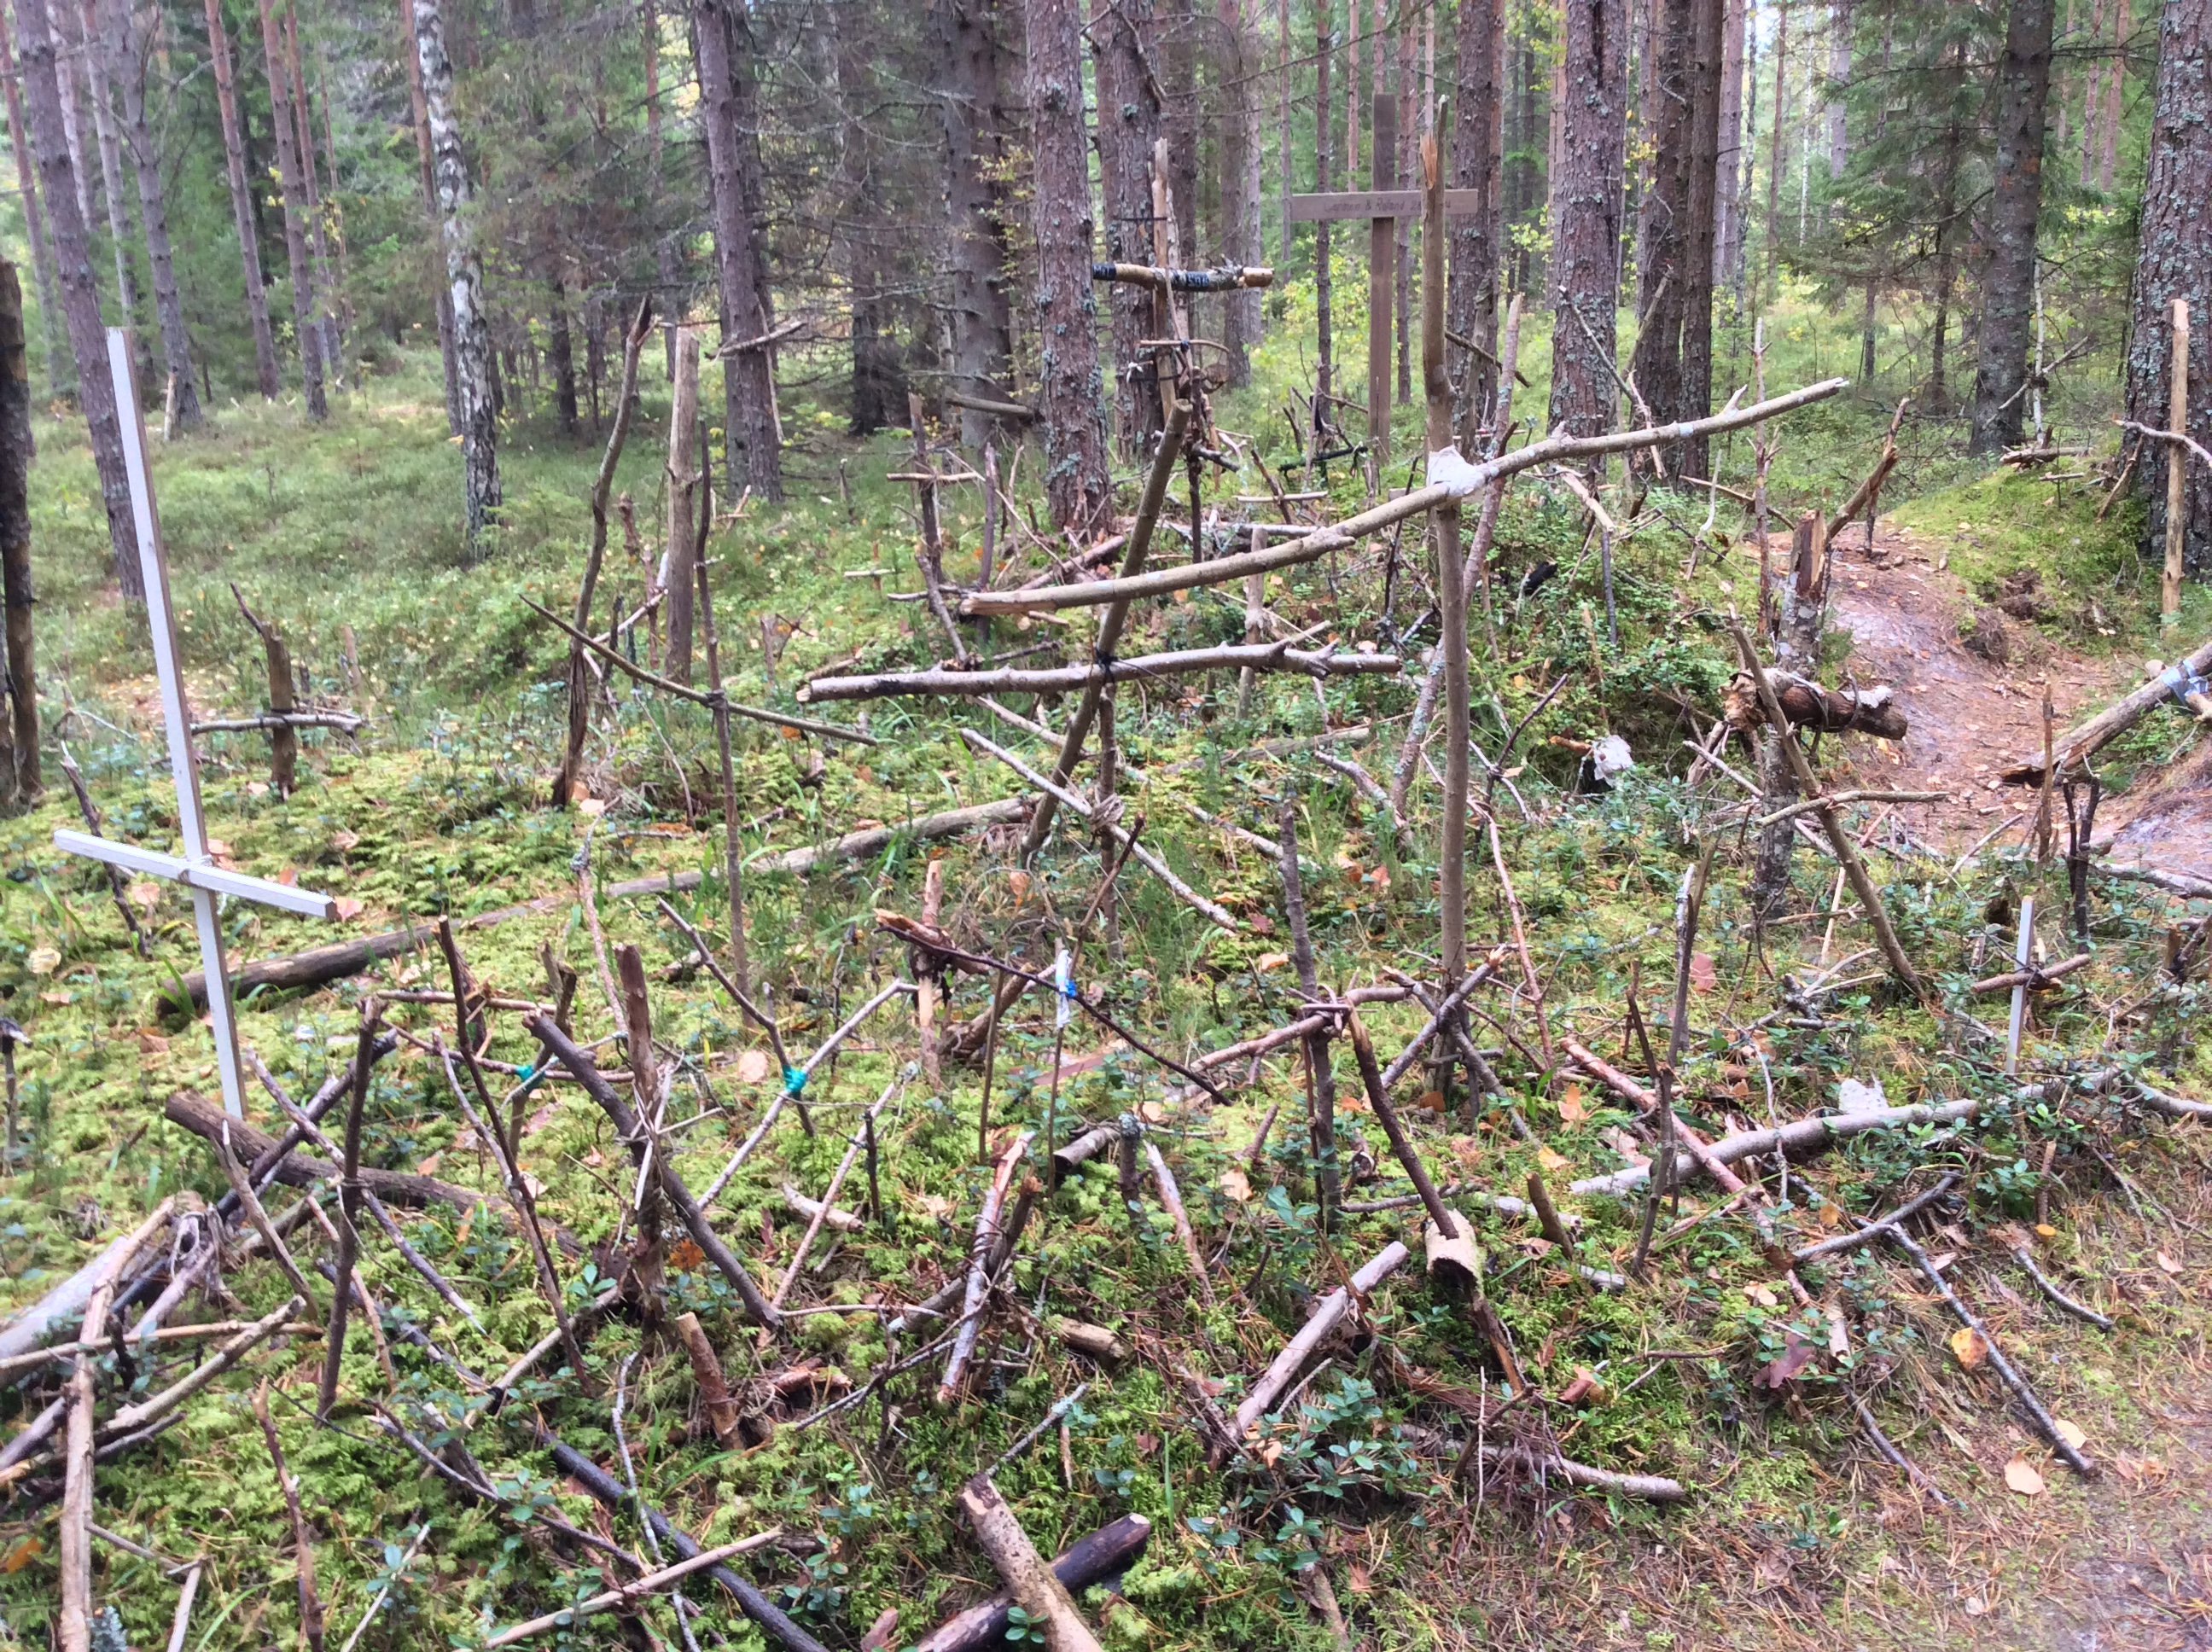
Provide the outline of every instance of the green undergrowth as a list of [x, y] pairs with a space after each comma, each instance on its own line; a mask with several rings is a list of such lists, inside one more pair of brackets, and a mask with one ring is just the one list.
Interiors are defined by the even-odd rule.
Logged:
[[[1567, 1456], [1610, 1470], [1674, 1476], [1684, 1507], [1648, 1504], [1496, 1466], [1454, 1482], [1464, 1418], [1417, 1385], [1425, 1373], [1496, 1400], [1503, 1376], [1465, 1303], [1411, 1266], [1247, 1457], [1211, 1462], [1200, 1403], [1225, 1412], [1316, 1298], [1394, 1238], [1419, 1248], [1419, 1211], [1400, 1206], [1324, 1225], [1294, 1058], [1213, 1104], [1080, 1015], [1059, 1034], [1034, 994], [1008, 1018], [995, 1054], [986, 1141], [1133, 1114], [1164, 1151], [1208, 1260], [1211, 1303], [1149, 1196], [1132, 1208], [1105, 1159], [1041, 1203], [961, 1406], [932, 1400], [939, 1357], [845, 1411], [796, 1426], [891, 1356], [878, 1315], [816, 1312], [772, 1343], [748, 1329], [723, 1278], [678, 1243], [667, 1309], [698, 1312], [764, 1442], [718, 1447], [673, 1338], [625, 1309], [599, 1326], [580, 1376], [549, 1360], [497, 1404], [409, 1340], [416, 1332], [483, 1377], [552, 1328], [527, 1248], [494, 1208], [398, 1212], [411, 1241], [476, 1307], [479, 1335], [372, 1230], [363, 1248], [397, 1383], [356, 1328], [332, 1427], [310, 1419], [320, 1345], [279, 1343], [185, 1405], [182, 1421], [100, 1473], [100, 1521], [205, 1571], [188, 1644], [285, 1645], [298, 1637], [291, 1535], [270, 1461], [246, 1403], [263, 1380], [313, 1530], [324, 1602], [343, 1634], [391, 1583], [362, 1644], [475, 1644], [494, 1625], [558, 1609], [606, 1585], [545, 1539], [543, 1509], [642, 1545], [631, 1512], [601, 1516], [536, 1437], [539, 1423], [619, 1473], [613, 1392], [641, 1490], [704, 1544], [780, 1527], [782, 1541], [742, 1564], [825, 1644], [855, 1646], [880, 1613], [899, 1611], [898, 1645], [995, 1585], [955, 1514], [959, 1484], [1088, 1382], [1054, 1432], [997, 1473], [1027, 1530], [1048, 1551], [1128, 1512], [1155, 1523], [1134, 1570], [1088, 1601], [1115, 1649], [1327, 1645], [1301, 1575], [1321, 1565], [1357, 1630], [1384, 1644], [1783, 1644], [1741, 1606], [1784, 1579], [1810, 1639], [1869, 1635], [1846, 1583], [1940, 1542], [1838, 1490], [1860, 1446], [1847, 1394], [1869, 1395], [1910, 1451], [1941, 1478], [1993, 1503], [2014, 1451], [2041, 1463], [2065, 1508], [2081, 1494], [1952, 1358], [1952, 1327], [1911, 1275], [1864, 1255], [1808, 1272], [1801, 1309], [1754, 1224], [1694, 1184], [1658, 1215], [1653, 1267], [1626, 1291], [1585, 1291], [1570, 1262], [1615, 1272], [1634, 1254], [1642, 1200], [1572, 1195], [1568, 1186], [1622, 1168], [1636, 1121], [1601, 1086], [1553, 1068], [1545, 1048], [1570, 1035], [1644, 1072], [1625, 1009], [1632, 998], [1662, 1042], [1674, 970], [1674, 908], [1694, 834], [1719, 845], [1679, 1060], [1686, 1116], [1707, 1136], [1834, 1106], [1844, 1078], [1880, 1082], [1890, 1102], [1989, 1097], [1971, 1122], [1861, 1137], [1765, 1186], [1785, 1248], [1954, 1170], [1966, 1200], [1950, 1242], [1990, 1267], [1997, 1229], [2052, 1202], [2045, 1262], [2094, 1293], [2162, 1244], [2113, 1226], [2099, 1191], [2106, 1158], [2150, 1191], [2194, 1167], [2184, 1144], [2112, 1100], [2003, 1102], [2001, 1001], [1969, 999], [2011, 942], [1999, 908], [2024, 891], [2063, 906], [2063, 870], [1988, 856], [1954, 876], [1876, 837], [1868, 851], [1905, 944], [1954, 1016], [1948, 1029], [1886, 981], [1863, 930], [1753, 929], [1724, 780], [1692, 787], [1679, 743], [1705, 731], [1731, 666], [1723, 619], [1756, 584], [1739, 550], [1689, 561], [1681, 535], [1654, 528], [1615, 557], [1610, 628], [1599, 557], [1565, 495], [1516, 490], [1500, 532], [1474, 737], [1494, 754], [1562, 677], [1520, 738], [1491, 802], [1545, 1000], [1489, 989], [1478, 1040], [1507, 1094], [1473, 1107], [1400, 1088], [1415, 1139], [1438, 1177], [1464, 1183], [1485, 1289], [1530, 1380], [1556, 1395], [1587, 1370], [1595, 1389], [1548, 1423]], [[590, 880], [609, 943], [641, 948], [664, 1053], [679, 1169], [702, 1189], [751, 1130], [780, 1083], [760, 1039], [648, 901], [605, 892], [628, 878], [697, 872], [672, 906], [727, 942], [711, 729], [696, 710], [617, 690], [595, 720], [590, 810], [546, 809], [563, 650], [519, 595], [565, 607], [580, 560], [590, 450], [516, 434], [512, 526], [473, 564], [439, 527], [456, 463], [421, 374], [366, 392], [312, 438], [277, 416], [229, 416], [223, 434], [164, 453], [160, 478], [196, 689], [210, 707], [258, 705], [257, 647], [222, 580], [295, 630], [321, 692], [374, 714], [360, 739], [304, 738], [300, 788], [270, 792], [258, 737], [206, 741], [205, 788], [214, 835], [238, 869], [323, 890], [349, 935], [538, 902], [459, 941], [478, 981], [503, 997], [547, 990], [541, 948], [581, 972], [575, 1017], [586, 1037], [610, 1027], [578, 879]], [[800, 1054], [914, 962], [874, 914], [918, 914], [933, 861], [957, 944], [1041, 969], [1087, 916], [1074, 974], [1099, 1006], [1182, 1060], [1296, 1019], [1304, 1002], [1275, 866], [1187, 805], [1269, 835], [1293, 797], [1322, 982], [1435, 975], [1437, 787], [1423, 775], [1404, 835], [1299, 744], [1364, 723], [1332, 748], [1387, 778], [1414, 687], [1408, 677], [1267, 678], [1241, 717], [1235, 682], [1182, 679], [1120, 695], [1126, 822], [1242, 925], [1229, 935], [1131, 865], [1091, 916], [1104, 869], [1098, 845], [1066, 821], [1033, 869], [1005, 832], [890, 847], [802, 877], [773, 869], [775, 853], [1013, 793], [1020, 782], [958, 738], [972, 727], [1036, 764], [1050, 748], [976, 706], [875, 701], [866, 748], [738, 726], [749, 951]], [[0, 1301], [24, 1303], [165, 1197], [223, 1189], [206, 1146], [163, 1103], [215, 1093], [204, 1025], [164, 1005], [197, 961], [189, 908], [173, 889], [135, 884], [125, 895], [154, 936], [134, 954], [100, 870], [51, 846], [65, 793], [0, 829], [0, 999], [34, 1042], [20, 1056], [24, 1145], [0, 1187]], [[913, 1010], [882, 1010], [807, 1085], [714, 1205], [716, 1229], [772, 1288], [798, 1244], [785, 1183], [818, 1195], [843, 1159], [860, 1108], [885, 1097], [872, 1180], [882, 1206], [859, 1232], [824, 1230], [788, 1301], [815, 1309], [909, 1301], [958, 1276], [988, 1177], [980, 1065], [947, 1060], [940, 1085], [921, 1068]], [[944, 650], [921, 605], [877, 598], [915, 588], [899, 437], [861, 444], [787, 412], [797, 444], [792, 501], [751, 506], [714, 541], [726, 666], [745, 698], [789, 706], [793, 685], [826, 663], [921, 664]], [[102, 599], [100, 549], [40, 494], [52, 721], [65, 729], [110, 831], [155, 847], [174, 841], [171, 796], [128, 611]], [[2171, 912], [2141, 885], [2094, 883], [2093, 963], [2041, 1004], [2022, 1062], [2036, 1072], [2125, 1047], [2180, 1087], [2203, 1085], [2200, 989], [2155, 978]], [[515, 1107], [559, 1272], [579, 1310], [626, 1266], [629, 1157], [574, 1085], [538, 1079]], [[2195, 1297], [2158, 1268], [2102, 1364], [2039, 1300], [2003, 1311], [2003, 1333], [2059, 1412], [2117, 1438], [2139, 1418], [2126, 1373], [2202, 1328]], [[309, 1093], [352, 1049], [365, 996], [442, 989], [434, 946], [313, 993], [256, 993], [240, 1030], [294, 1096]], [[493, 1187], [437, 1060], [411, 1044], [378, 1066], [368, 1089], [365, 1162]], [[1273, 576], [1271, 604], [1347, 646], [1388, 640], [1381, 550]], [[0, 1614], [17, 1635], [43, 1634], [56, 1594], [52, 1509], [0, 1509]], [[161, 1643], [174, 1606], [152, 1564], [102, 1547], [95, 1590], [137, 1645]], [[1407, 1187], [1334, 1045], [1340, 1148], [1360, 1203]], [[1198, 592], [1142, 617], [1125, 652], [1241, 637], [1242, 606]], [[465, 1443], [499, 1491], [476, 1503], [427, 1475], [370, 1407], [373, 1398], [434, 1448]], [[222, 920], [234, 959], [291, 952], [329, 929], [233, 903]], [[1578, 1225], [1562, 1256], [1486, 1199], [1542, 1175]], [[1476, 956], [1516, 938], [1479, 824], [1468, 879]], [[1080, 659], [1089, 624], [1000, 623], [988, 647]], [[1565, 742], [1618, 732], [1638, 766], [1594, 795]], [[1052, 1334], [1060, 1315], [1116, 1330], [1132, 1357], [1095, 1369]], [[520, 1016], [492, 1017], [495, 1095], [539, 1054]], [[1656, 1551], [1686, 1579], [1662, 1613], [1613, 1592]], [[1430, 604], [1418, 537], [1401, 542], [1394, 627]], [[624, 467], [641, 524], [658, 520], [649, 416]], [[971, 578], [981, 532], [974, 499], [955, 495], [948, 572]], [[1362, 1011], [1386, 1059], [1425, 1019], [1410, 1003]], [[257, 1315], [283, 1299], [272, 1267], [244, 1261], [225, 1276]], [[692, 1595], [731, 1645], [758, 1643], [716, 1590]], [[1815, 1016], [1778, 997], [1778, 978], [1839, 984]], [[426, 1042], [453, 1012], [393, 1000], [386, 1015]], [[1801, 852], [1792, 911], [1807, 912], [1832, 874]], [[978, 1011], [981, 978], [954, 973], [941, 1017]], [[2051, 576], [2108, 579], [2105, 554], [2060, 555]], [[69, 474], [59, 428], [41, 427], [44, 474]], [[554, 1638], [613, 1644], [611, 1619]], [[100, 1363], [111, 1388], [168, 1381]], [[872, 1185], [856, 1166], [839, 1204], [860, 1209]], [[1519, 576], [1540, 561], [1559, 574], [1522, 598]], [[1504, 1413], [1504, 1436], [1533, 1426], [1532, 1406]]]

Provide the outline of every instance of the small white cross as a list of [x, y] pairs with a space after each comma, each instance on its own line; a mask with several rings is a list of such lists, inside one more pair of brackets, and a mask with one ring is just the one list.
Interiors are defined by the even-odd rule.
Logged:
[[53, 841], [62, 850], [179, 883], [188, 890], [194, 907], [210, 1017], [227, 1114], [243, 1120], [243, 1090], [229, 984], [217, 911], [217, 896], [231, 896], [320, 919], [337, 915], [332, 897], [216, 867], [209, 853], [188, 706], [185, 696], [164, 553], [150, 483], [145, 436], [128, 331], [110, 327], [106, 337], [174, 783], [183, 856], [169, 855], [72, 830], [56, 830]]

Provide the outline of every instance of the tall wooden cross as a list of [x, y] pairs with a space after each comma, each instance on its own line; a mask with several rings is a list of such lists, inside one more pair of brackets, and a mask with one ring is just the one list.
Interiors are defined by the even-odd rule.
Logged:
[[[1387, 461], [1392, 386], [1390, 358], [1396, 281], [1396, 222], [1400, 217], [1419, 217], [1424, 210], [1420, 190], [1395, 188], [1397, 141], [1397, 99], [1381, 94], [1372, 102], [1372, 186], [1370, 190], [1291, 195], [1290, 216], [1293, 222], [1369, 220], [1370, 325], [1368, 343], [1368, 386], [1369, 442], [1378, 465]], [[1480, 192], [1471, 189], [1447, 189], [1444, 205], [1448, 216], [1473, 217], [1480, 211]]]
[[179, 883], [188, 890], [194, 910], [226, 1114], [244, 1118], [239, 1053], [217, 904], [218, 896], [229, 896], [327, 920], [337, 914], [332, 897], [218, 868], [210, 855], [162, 543], [150, 484], [145, 432], [128, 331], [111, 327], [107, 343], [176, 796], [182, 855], [169, 855], [73, 830], [57, 830], [53, 842], [64, 851]]

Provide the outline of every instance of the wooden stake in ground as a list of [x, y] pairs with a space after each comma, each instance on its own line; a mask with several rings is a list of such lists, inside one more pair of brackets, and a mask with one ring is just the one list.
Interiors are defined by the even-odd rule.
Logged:
[[[574, 609], [574, 628], [579, 634], [589, 632], [593, 598], [607, 542], [609, 502], [614, 475], [626, 441], [634, 403], [639, 355], [651, 329], [652, 301], [650, 295], [642, 300], [625, 343], [620, 383], [611, 429], [591, 495], [592, 538]], [[567, 665], [567, 736], [562, 761], [552, 783], [551, 805], [562, 809], [575, 800], [574, 793], [581, 774], [584, 749], [588, 736], [592, 679], [586, 665], [584, 643], [572, 635]]]
[[[720, 671], [718, 636], [714, 616], [708, 560], [702, 554], [697, 560], [696, 570], [699, 616], [711, 689], [708, 705], [715, 732], [720, 774], [726, 885], [729, 906], [732, 980], [739, 993], [750, 994], [743, 887], [744, 855], [732, 739], [732, 708]], [[702, 422], [696, 431], [702, 454], [702, 474], [711, 479], [705, 427]], [[702, 550], [712, 518], [711, 480], [701, 535]]]
[[994, 1484], [984, 1476], [963, 1485], [958, 1499], [980, 1545], [1030, 1619], [1043, 1627], [1047, 1652], [1103, 1652], [1100, 1643], [1078, 1612], [1072, 1595], [1029, 1539]]
[[[2171, 626], [2178, 622], [2184, 566], [2185, 532], [2187, 518], [2186, 470], [2189, 454], [2179, 443], [2167, 444], [2167, 479], [2165, 554], [2161, 588], [2161, 625]], [[2177, 297], [2171, 301], [2170, 400], [2169, 427], [2173, 433], [2188, 431], [2188, 354], [2190, 344], [2190, 312], [2187, 300]]]
[[705, 533], [696, 523], [696, 496], [701, 477], [695, 456], [695, 427], [698, 419], [699, 340], [696, 329], [679, 325], [676, 336], [675, 367], [665, 473], [666, 487], [665, 542], [662, 563], [667, 621], [666, 649], [660, 668], [669, 678], [687, 685], [691, 683], [696, 557]]
[[[1333, 1230], [1341, 1199], [1340, 1169], [1337, 1160], [1334, 1127], [1335, 1088], [1329, 1054], [1329, 1037], [1325, 1023], [1301, 1036], [1309, 1084], [1309, 1129], [1315, 1163], [1322, 1231]], [[1286, 787], [1279, 802], [1279, 868], [1283, 883], [1293, 961], [1303, 992], [1310, 1001], [1320, 995], [1298, 862], [1295, 799]]]
[[364, 1190], [359, 1175], [362, 1115], [374, 1059], [374, 1048], [380, 1019], [380, 1006], [373, 996], [363, 1002], [351, 1095], [343, 1139], [342, 1178], [340, 1187], [340, 1242], [335, 1266], [335, 1295], [327, 1333], [325, 1359], [318, 1395], [317, 1417], [326, 1421], [336, 1400], [349, 1309], [352, 1278], [359, 1252], [358, 1224]]

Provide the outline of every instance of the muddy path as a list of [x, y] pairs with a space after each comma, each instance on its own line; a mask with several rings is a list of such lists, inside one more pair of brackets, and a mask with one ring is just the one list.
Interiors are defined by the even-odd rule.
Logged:
[[[1847, 531], [1834, 568], [1834, 623], [1855, 638], [1839, 682], [1893, 685], [1910, 718], [1910, 732], [1901, 743], [1854, 739], [1838, 756], [1838, 769], [1859, 785], [1950, 793], [1949, 801], [1909, 809], [1914, 830], [1932, 844], [1960, 853], [1997, 828], [1996, 843], [2027, 829], [2037, 799], [2031, 790], [1999, 785], [1998, 771], [2039, 751], [2044, 737], [2043, 696], [2047, 682], [2059, 730], [2083, 719], [2134, 686], [2140, 662], [2126, 658], [2093, 659], [2052, 642], [2027, 624], [2011, 623], [2008, 658], [2000, 664], [1967, 648], [1960, 630], [1984, 606], [1960, 578], [1948, 570], [1943, 546], [1883, 523], [1870, 552], [1858, 527]], [[2097, 835], [2117, 857], [2212, 878], [2212, 743], [2208, 741], [2163, 777], [2146, 776], [2126, 793], [2110, 798], [2100, 816]]]

